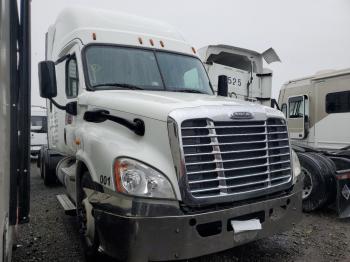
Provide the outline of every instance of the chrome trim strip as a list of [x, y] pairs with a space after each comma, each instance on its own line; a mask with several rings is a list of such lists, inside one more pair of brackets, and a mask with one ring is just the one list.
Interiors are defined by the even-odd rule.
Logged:
[[[205, 197], [198, 196], [195, 198], [201, 199], [212, 198], [216, 198], [226, 196], [231, 196], [244, 194], [255, 193], [257, 192], [266, 190], [266, 188], [262, 188], [260, 189], [252, 190], [242, 191], [235, 193], [226, 194], [210, 196], [203, 196]], [[291, 177], [288, 181], [274, 185], [270, 186], [269, 189], [278, 187], [280, 186], [291, 182]]]

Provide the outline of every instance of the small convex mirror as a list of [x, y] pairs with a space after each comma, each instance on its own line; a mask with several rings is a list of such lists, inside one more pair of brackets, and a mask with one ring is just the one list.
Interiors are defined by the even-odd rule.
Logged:
[[38, 64], [39, 83], [40, 95], [42, 98], [46, 98], [48, 99], [53, 98], [57, 96], [57, 85], [56, 80], [55, 63], [52, 61], [43, 61]]

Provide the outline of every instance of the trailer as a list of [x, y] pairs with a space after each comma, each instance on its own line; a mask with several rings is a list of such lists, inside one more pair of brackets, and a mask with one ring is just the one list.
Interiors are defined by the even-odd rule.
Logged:
[[340, 217], [350, 217], [350, 211], [350, 88], [350, 68], [341, 70], [331, 70], [319, 72], [312, 76], [289, 81], [281, 87], [279, 98], [279, 104], [288, 121], [288, 128], [294, 150], [298, 153], [305, 179], [303, 193], [303, 210], [309, 212], [330, 205], [336, 208]]
[[15, 243], [15, 226], [29, 221], [29, 193], [30, 163], [29, 159], [30, 95], [30, 33], [29, 29], [30, 21], [30, 10], [29, 1], [20, 1], [20, 10], [18, 10], [17, 1], [8, 0], [0, 1], [0, 119], [0, 142], [1, 146], [0, 155], [0, 261], [3, 262], [11, 261], [13, 244]]
[[48, 146], [42, 148], [39, 158], [42, 176], [46, 185], [59, 182], [65, 186], [67, 194], [57, 196], [67, 214], [76, 214], [86, 258], [93, 261], [100, 250], [113, 257], [128, 261], [154, 261], [181, 260], [221, 251], [289, 229], [301, 219], [301, 195], [302, 177], [297, 156], [290, 147], [285, 118], [280, 111], [249, 102], [227, 97], [229, 79], [225, 75], [211, 81], [219, 88], [216, 96], [203, 65], [194, 47], [184, 40], [181, 34], [171, 26], [158, 21], [110, 11], [81, 8], [68, 8], [59, 15], [55, 24], [49, 27], [46, 39], [46, 60], [39, 63], [40, 95], [47, 100], [48, 128]]

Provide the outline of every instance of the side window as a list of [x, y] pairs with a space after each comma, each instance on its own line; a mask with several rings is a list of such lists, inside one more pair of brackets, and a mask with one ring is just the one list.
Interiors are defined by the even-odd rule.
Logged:
[[289, 98], [289, 108], [288, 117], [291, 118], [303, 118], [304, 116], [305, 111], [304, 110], [304, 103], [303, 96], [297, 96], [299, 97], [295, 97]]
[[281, 109], [282, 113], [286, 116], [284, 117], [287, 117], [287, 105], [285, 102], [284, 104], [282, 104]]
[[328, 93], [326, 96], [326, 111], [328, 114], [335, 113], [341, 113], [350, 112], [350, 91], [342, 91], [344, 92], [340, 92]]
[[79, 79], [78, 74], [77, 62], [75, 56], [71, 57], [66, 63], [66, 94], [67, 98], [74, 98], [78, 96]]

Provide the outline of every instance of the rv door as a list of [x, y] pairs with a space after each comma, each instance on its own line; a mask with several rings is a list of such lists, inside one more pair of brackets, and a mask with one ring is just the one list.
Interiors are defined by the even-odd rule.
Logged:
[[306, 129], [308, 121], [308, 114], [306, 114], [307, 110], [305, 110], [306, 108], [306, 96], [302, 95], [301, 96], [297, 96], [289, 97], [288, 100], [288, 128], [290, 136], [290, 138], [295, 139], [304, 139], [306, 136]]

